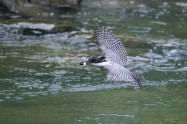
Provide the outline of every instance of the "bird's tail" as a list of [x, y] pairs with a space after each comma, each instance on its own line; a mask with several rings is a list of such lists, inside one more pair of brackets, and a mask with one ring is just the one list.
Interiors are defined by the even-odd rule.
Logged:
[[139, 89], [141, 85], [141, 79], [140, 75], [136, 72], [131, 72], [131, 76], [132, 76], [134, 80], [131, 82], [134, 88], [135, 89]]

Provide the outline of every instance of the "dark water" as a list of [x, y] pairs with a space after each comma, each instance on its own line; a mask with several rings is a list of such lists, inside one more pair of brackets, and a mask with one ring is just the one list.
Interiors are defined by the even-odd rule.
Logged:
[[[187, 1], [132, 1], [109, 1], [83, 1], [82, 6], [70, 12], [56, 14], [53, 18], [43, 22], [47, 22], [47, 26], [35, 25], [43, 20], [35, 20], [12, 13], [4, 12], [0, 14], [1, 18], [0, 31], [0, 122], [3, 123], [91, 123], [119, 123], [130, 124], [135, 123], [146, 124], [177, 124], [187, 124], [187, 108], [187, 44]], [[133, 90], [129, 84], [124, 82], [109, 82], [105, 80], [106, 72], [102, 69], [91, 66], [81, 67], [78, 63], [86, 59], [91, 54], [101, 53], [97, 47], [96, 40], [93, 33], [98, 25], [105, 25], [111, 30], [123, 41], [128, 53], [128, 60], [127, 67], [140, 73], [142, 77], [142, 88], [137, 91]], [[43, 27], [49, 28], [56, 24], [56, 28], [51, 30], [43, 29]], [[26, 26], [21, 22], [29, 22], [30, 27]], [[30, 24], [30, 19], [34, 22]], [[35, 26], [40, 28], [32, 28]]]

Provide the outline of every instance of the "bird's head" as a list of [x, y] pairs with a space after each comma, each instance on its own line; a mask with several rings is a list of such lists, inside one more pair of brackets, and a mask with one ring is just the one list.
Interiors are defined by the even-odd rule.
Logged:
[[90, 64], [96, 65], [103, 62], [106, 62], [106, 60], [104, 56], [98, 55], [94, 55], [92, 56], [86, 61], [80, 63], [80, 65], [85, 65], [83, 66]]

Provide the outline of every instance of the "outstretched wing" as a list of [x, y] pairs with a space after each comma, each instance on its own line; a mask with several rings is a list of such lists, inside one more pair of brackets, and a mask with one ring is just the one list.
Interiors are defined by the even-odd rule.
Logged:
[[97, 29], [95, 33], [96, 33], [96, 36], [99, 43], [99, 47], [101, 50], [105, 55], [107, 60], [117, 63], [121, 65], [125, 65], [127, 61], [127, 55], [126, 50], [124, 46], [120, 40], [119, 38], [106, 28], [103, 26]]
[[120, 65], [121, 66], [117, 65], [119, 66], [109, 66], [106, 68], [108, 71], [107, 75], [107, 79], [113, 81], [127, 81], [131, 83], [134, 89], [139, 89], [141, 86], [141, 78], [138, 73], [134, 72], [131, 72], [122, 66]]

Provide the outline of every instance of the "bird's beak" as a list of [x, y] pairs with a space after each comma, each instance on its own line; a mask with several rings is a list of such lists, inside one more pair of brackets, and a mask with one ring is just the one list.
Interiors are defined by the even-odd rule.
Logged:
[[78, 64], [81, 65], [85, 66], [89, 64], [87, 61], [86, 62], [82, 62]]

